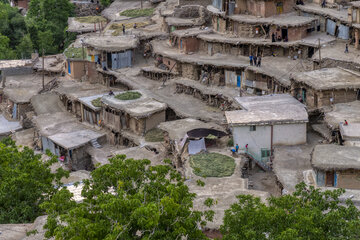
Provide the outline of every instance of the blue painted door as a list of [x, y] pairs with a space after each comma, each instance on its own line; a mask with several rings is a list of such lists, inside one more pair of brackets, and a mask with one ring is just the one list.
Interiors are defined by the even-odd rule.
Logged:
[[68, 73], [71, 74], [71, 70], [70, 61], [68, 60], [67, 64], [68, 62]]
[[241, 87], [241, 76], [237, 76], [237, 87]]

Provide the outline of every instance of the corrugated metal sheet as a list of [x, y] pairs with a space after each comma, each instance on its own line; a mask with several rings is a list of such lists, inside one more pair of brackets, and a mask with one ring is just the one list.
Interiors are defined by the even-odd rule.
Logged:
[[213, 0], [213, 6], [220, 10], [222, 10], [222, 0]]
[[17, 118], [17, 105], [16, 103], [13, 105], [12, 118], [15, 119]]
[[329, 19], [327, 19], [327, 23], [326, 28], [328, 34], [329, 32], [329, 34], [334, 36], [335, 35], [336, 23], [333, 21]]
[[132, 58], [132, 51], [130, 50], [127, 51], [119, 53], [114, 53], [111, 55], [112, 59], [112, 69], [118, 69], [122, 68], [131, 67], [132, 66], [131, 62]]
[[324, 186], [325, 184], [325, 173], [321, 171], [317, 171], [316, 174], [316, 181], [318, 186]]
[[349, 38], [349, 27], [344, 25], [340, 25], [339, 28], [338, 34], [338, 38], [346, 40], [350, 39]]

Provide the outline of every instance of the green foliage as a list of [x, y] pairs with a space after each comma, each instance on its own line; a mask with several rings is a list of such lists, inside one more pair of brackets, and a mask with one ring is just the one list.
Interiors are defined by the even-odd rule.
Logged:
[[68, 176], [68, 173], [60, 169], [54, 174], [50, 172], [50, 165], [57, 161], [56, 157], [50, 158], [52, 159], [44, 163], [41, 159], [41, 155], [34, 154], [34, 151], [26, 147], [21, 151], [11, 139], [5, 139], [0, 142], [0, 224], [33, 222], [35, 218], [45, 213], [38, 205], [51, 198], [51, 196], [58, 191], [53, 184], [54, 180], [59, 186], [60, 180], [63, 176]]
[[0, 59], [14, 59], [16, 55], [14, 51], [10, 48], [9, 44], [10, 40], [9, 38], [0, 34]]
[[161, 129], [156, 128], [149, 130], [145, 135], [145, 140], [148, 142], [160, 142], [164, 141], [164, 133]]
[[224, 236], [224, 240], [240, 239], [273, 240], [302, 239], [316, 240], [339, 239], [359, 239], [360, 233], [360, 212], [349, 199], [345, 204], [340, 204], [339, 197], [345, 191], [341, 189], [323, 192], [313, 187], [308, 187], [303, 183], [296, 186], [296, 191], [292, 194], [279, 197], [271, 197], [267, 206], [259, 200], [261, 199], [248, 195], [242, 195], [238, 196], [238, 203], [234, 204], [225, 212], [224, 223], [221, 227], [221, 231]]
[[116, 95], [115, 98], [121, 100], [134, 100], [139, 98], [143, 95], [141, 93], [134, 91], [136, 92], [127, 92], [119, 94]]
[[141, 17], [152, 16], [154, 12], [155, 9], [153, 8], [144, 8], [142, 9], [131, 9], [123, 11], [119, 14], [122, 16], [130, 17], [134, 18], [137, 17]]
[[203, 187], [205, 186], [205, 182], [204, 182], [199, 179], [196, 181], [196, 183], [197, 185]]
[[200, 153], [190, 157], [190, 164], [193, 169], [195, 174], [202, 177], [220, 177], [231, 176], [234, 172], [235, 167], [235, 163], [234, 159], [228, 156], [217, 153]]
[[205, 213], [192, 210], [195, 194], [190, 193], [181, 176], [169, 165], [150, 166], [150, 160], [140, 160], [126, 159], [126, 155], [118, 155], [109, 160], [110, 164], [104, 165], [91, 172], [92, 178], [84, 181], [84, 186], [82, 191], [83, 201], [78, 204], [71, 199], [71, 193], [64, 188], [52, 197], [51, 201], [45, 203], [41, 206], [47, 211], [48, 219], [45, 227], [47, 231], [45, 236], [57, 239], [154, 239], [182, 239], [182, 236], [187, 236], [187, 239], [207, 239], [197, 226], [205, 224], [204, 220], [211, 220], [213, 215], [211, 211]]
[[71, 47], [69, 48], [67, 48], [64, 52], [64, 53], [67, 58], [82, 59], [83, 59], [83, 53], [84, 55], [85, 60], [87, 57], [86, 51], [81, 48], [77, 48]]
[[101, 107], [101, 97], [98, 98], [91, 101], [91, 104], [96, 107]]
[[74, 9], [74, 5], [68, 0], [32, 0], [30, 3], [29, 10], [27, 15], [26, 22], [34, 47], [40, 51], [43, 47], [46, 51], [46, 54], [56, 53], [63, 50], [65, 46], [66, 37], [66, 32], [64, 31], [67, 27], [67, 23], [68, 17], [72, 17]]
[[230, 138], [227, 143], [228, 148], [229, 147], [233, 147], [234, 145], [234, 143], [233, 138]]
[[114, 0], [100, 0], [100, 4], [105, 7], [109, 6]]
[[0, 3], [0, 34], [4, 35], [10, 39], [10, 45], [9, 45], [13, 50], [19, 44], [24, 36], [27, 32], [24, 15], [23, 17], [19, 12], [17, 8], [12, 7], [8, 4]]
[[104, 17], [100, 16], [86, 16], [84, 17], [76, 17], [75, 20], [82, 23], [94, 23], [105, 22], [107, 21]]
[[33, 52], [33, 46], [29, 33], [22, 38], [22, 39], [19, 45], [17, 47], [16, 45], [16, 50], [17, 58], [22, 59], [30, 59]]

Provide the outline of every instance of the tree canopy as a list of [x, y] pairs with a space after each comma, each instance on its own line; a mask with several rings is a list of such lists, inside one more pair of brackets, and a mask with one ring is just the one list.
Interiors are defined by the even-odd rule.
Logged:
[[267, 205], [261, 202], [260, 199], [249, 195], [242, 195], [238, 196], [238, 203], [232, 205], [230, 209], [225, 211], [224, 223], [221, 227], [221, 231], [224, 236], [224, 240], [246, 239], [267, 240], [282, 240], [293, 239], [298, 240], [305, 239], [316, 240], [339, 239], [359, 239], [360, 235], [360, 213], [351, 200], [347, 200], [345, 204], [340, 203], [339, 196], [345, 191], [341, 189], [322, 191], [313, 187], [307, 187], [303, 182], [296, 187], [296, 191], [290, 195], [284, 195], [280, 197], [271, 197]]
[[57, 192], [54, 182], [60, 183], [60, 178], [69, 174], [60, 168], [56, 173], [51, 173], [50, 166], [58, 160], [54, 157], [49, 161], [43, 162], [40, 154], [34, 154], [34, 151], [26, 147], [21, 150], [14, 144], [16, 143], [8, 138], [0, 142], [0, 224], [33, 222], [35, 218], [45, 213], [39, 206]]
[[166, 239], [179, 239], [183, 236], [187, 236], [187, 239], [207, 239], [199, 228], [214, 216], [212, 211], [201, 212], [192, 210], [195, 194], [190, 193], [181, 176], [169, 165], [150, 166], [150, 160], [140, 160], [126, 159], [126, 155], [119, 155], [109, 160], [110, 164], [99, 167], [91, 173], [91, 179], [85, 180], [82, 192], [83, 200], [78, 203], [71, 199], [72, 195], [68, 190], [64, 188], [53, 196], [50, 202], [46, 202], [41, 206], [47, 211], [48, 217], [45, 236], [57, 239]]

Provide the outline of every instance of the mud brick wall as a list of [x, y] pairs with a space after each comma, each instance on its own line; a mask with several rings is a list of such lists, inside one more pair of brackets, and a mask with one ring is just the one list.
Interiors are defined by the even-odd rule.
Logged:
[[350, 170], [346, 171], [337, 171], [337, 187], [339, 188], [356, 189], [360, 189], [360, 171], [358, 170]]
[[183, 77], [195, 80], [199, 80], [199, 74], [198, 69], [200, 68], [196, 65], [186, 63], [182, 63], [181, 65], [181, 69], [182, 75]]

